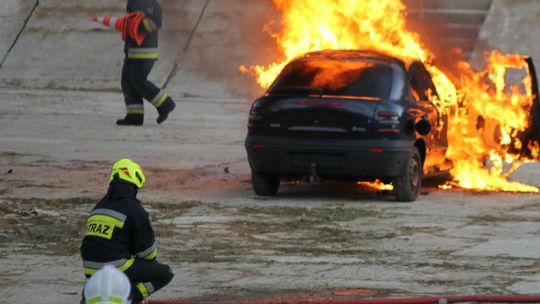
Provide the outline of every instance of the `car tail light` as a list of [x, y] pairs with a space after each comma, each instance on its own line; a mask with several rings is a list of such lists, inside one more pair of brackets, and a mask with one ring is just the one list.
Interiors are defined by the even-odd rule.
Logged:
[[263, 118], [261, 114], [260, 113], [260, 108], [256, 107], [252, 107], [249, 113], [248, 122], [247, 126], [249, 130], [250, 129], [258, 128], [262, 127], [262, 120]]
[[380, 111], [382, 112], [378, 112], [377, 115], [379, 117], [384, 117], [393, 119], [394, 117], [397, 120], [399, 118], [399, 114], [397, 112], [385, 111]]
[[384, 134], [397, 134], [401, 132], [400, 127], [399, 117], [399, 113], [391, 111], [381, 111], [377, 113], [376, 117], [377, 125], [377, 132]]
[[371, 148], [370, 151], [372, 153], [382, 153], [384, 152], [384, 148]]
[[393, 129], [395, 128], [381, 128], [377, 129], [378, 134], [379, 133], [394, 134], [400, 133], [400, 130], [397, 128]]

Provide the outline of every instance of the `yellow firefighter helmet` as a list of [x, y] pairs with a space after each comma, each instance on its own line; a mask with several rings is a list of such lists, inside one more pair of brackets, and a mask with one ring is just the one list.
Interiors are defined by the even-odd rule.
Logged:
[[142, 188], [146, 180], [145, 176], [142, 169], [138, 164], [133, 161], [129, 159], [125, 158], [118, 161], [114, 164], [109, 178], [109, 182], [112, 182], [116, 175], [120, 179], [127, 182], [134, 184], [138, 189]]

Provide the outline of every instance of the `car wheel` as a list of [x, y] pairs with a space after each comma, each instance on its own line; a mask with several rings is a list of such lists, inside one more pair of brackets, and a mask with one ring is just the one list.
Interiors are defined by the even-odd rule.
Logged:
[[417, 197], [420, 189], [423, 175], [423, 169], [422, 162], [418, 150], [415, 146], [410, 154], [406, 165], [403, 171], [401, 176], [396, 177], [394, 180], [394, 192], [396, 200], [402, 202], [410, 202], [415, 201]]
[[253, 189], [256, 194], [262, 196], [272, 196], [276, 195], [278, 189], [281, 181], [277, 178], [270, 177], [255, 173], [252, 172], [251, 178], [252, 184]]

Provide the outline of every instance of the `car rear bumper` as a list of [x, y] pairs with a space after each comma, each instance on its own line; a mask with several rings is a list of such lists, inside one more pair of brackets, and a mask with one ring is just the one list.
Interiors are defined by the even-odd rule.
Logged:
[[407, 140], [366, 140], [344, 139], [298, 138], [259, 136], [250, 136], [246, 138], [245, 144], [249, 162], [253, 172], [284, 178], [311, 175], [315, 172], [318, 176], [329, 179], [367, 179], [399, 176], [413, 147], [413, 141]]

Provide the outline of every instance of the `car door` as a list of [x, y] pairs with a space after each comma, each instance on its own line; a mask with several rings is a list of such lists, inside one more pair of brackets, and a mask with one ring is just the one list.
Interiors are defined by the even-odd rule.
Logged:
[[522, 135], [523, 141], [519, 153], [523, 156], [532, 158], [531, 150], [528, 145], [540, 144], [540, 99], [538, 85], [538, 80], [535, 67], [533, 61], [532, 57], [527, 57], [525, 61], [527, 65], [527, 71], [531, 79], [531, 86], [530, 90], [533, 97], [534, 96], [533, 104], [532, 104], [530, 112], [530, 119], [529, 124], [530, 128]]
[[439, 171], [448, 169], [449, 165], [446, 160], [447, 139], [446, 135], [447, 123], [447, 117], [441, 114], [435, 105], [433, 99], [438, 97], [437, 92], [430, 75], [421, 62], [413, 62], [409, 69], [409, 83], [413, 101], [415, 105], [411, 111], [416, 111], [417, 121], [419, 115], [426, 118], [430, 122], [431, 128], [431, 132], [423, 138], [426, 144], [426, 158], [424, 168], [427, 174], [433, 171]]

